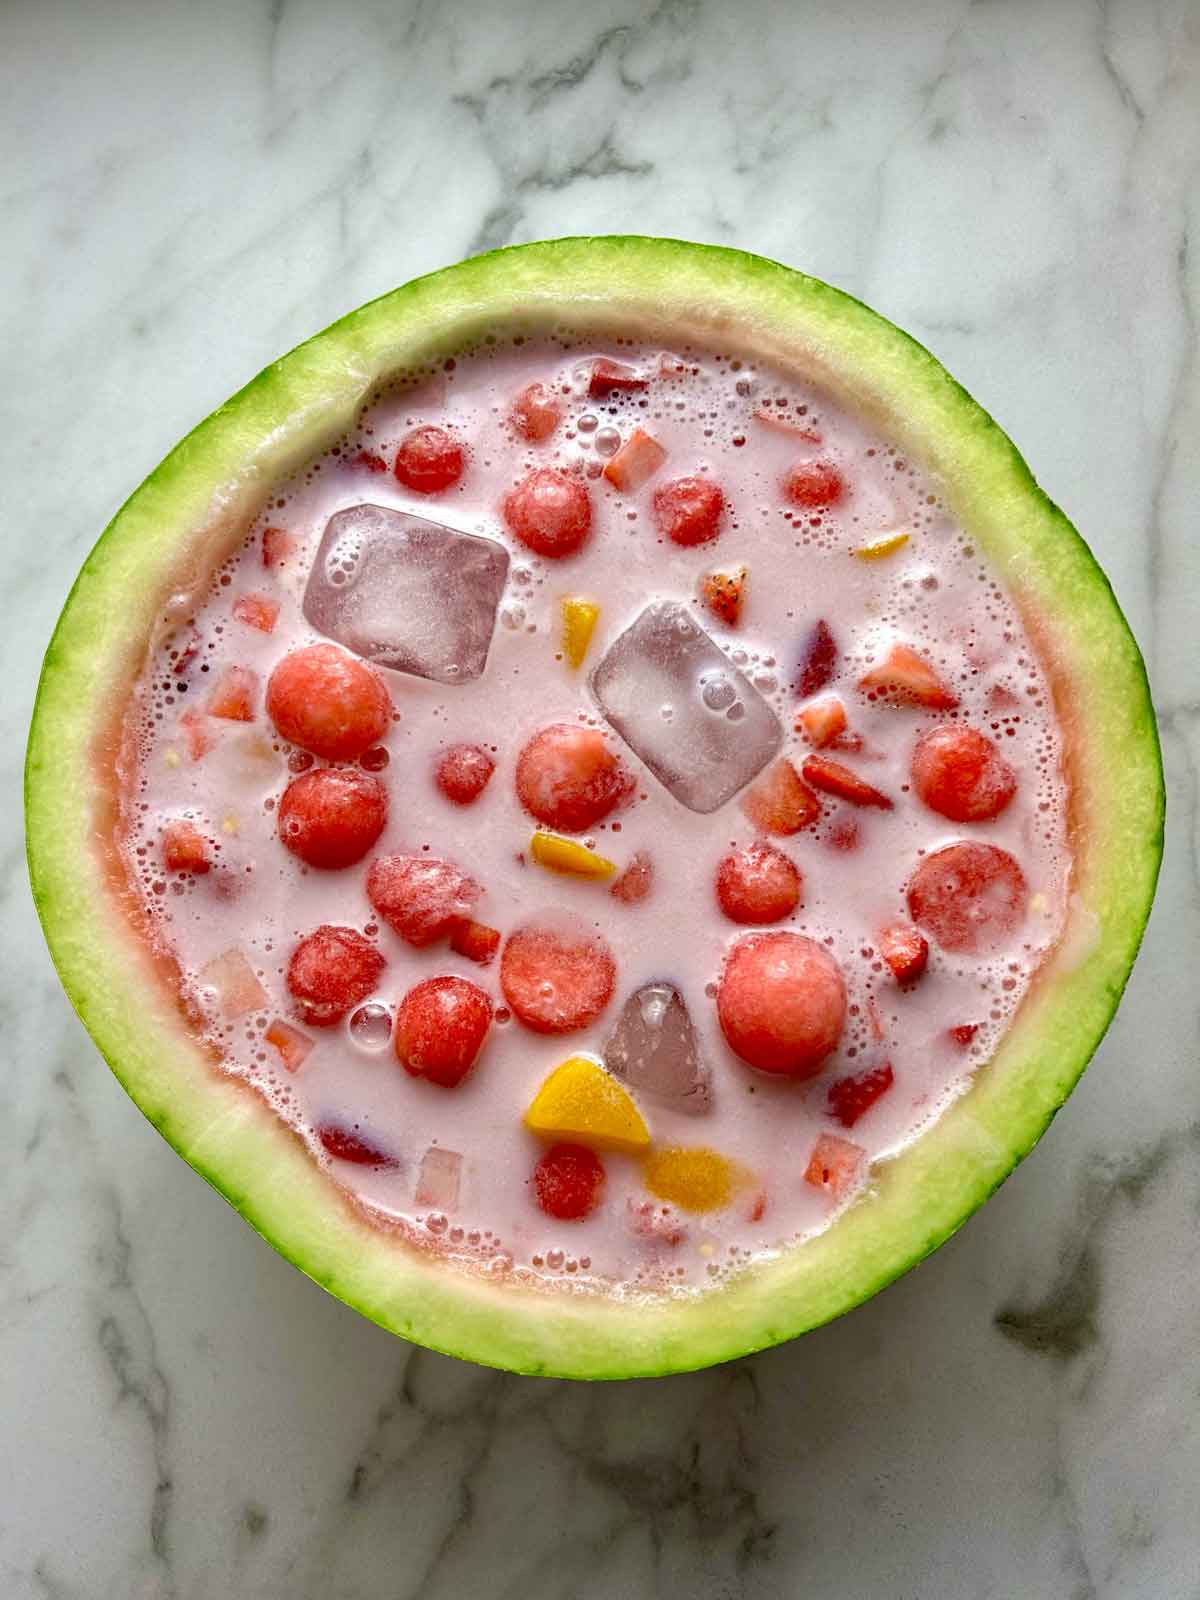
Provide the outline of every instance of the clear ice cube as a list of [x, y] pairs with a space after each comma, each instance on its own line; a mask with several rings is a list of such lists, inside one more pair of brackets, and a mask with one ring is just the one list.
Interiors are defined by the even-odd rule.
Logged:
[[746, 785], [778, 753], [783, 733], [779, 718], [751, 683], [729, 660], [681, 603], [658, 601], [647, 606], [629, 628], [617, 638], [591, 676], [592, 689], [607, 720], [678, 802], [697, 813], [712, 813]]
[[510, 558], [498, 541], [454, 530], [413, 514], [365, 503], [338, 512], [328, 521], [309, 576], [303, 603], [304, 615], [315, 628], [370, 662], [441, 683], [456, 683], [478, 678], [484, 671]]
[[438, 1146], [429, 1146], [422, 1157], [414, 1197], [417, 1206], [429, 1206], [444, 1212], [450, 1212], [458, 1207], [463, 1159], [460, 1153]]
[[603, 1052], [607, 1069], [637, 1094], [644, 1095], [674, 1109], [697, 1114], [711, 1110], [711, 1073], [701, 1057], [689, 1013], [678, 987], [664, 980], [644, 984], [628, 998]]

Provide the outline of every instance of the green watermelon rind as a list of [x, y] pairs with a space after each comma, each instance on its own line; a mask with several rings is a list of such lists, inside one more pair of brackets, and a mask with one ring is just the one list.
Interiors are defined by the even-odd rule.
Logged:
[[[1161, 858], [1165, 798], [1157, 731], [1142, 658], [1103, 573], [1063, 513], [1042, 493], [1010, 439], [922, 346], [847, 294], [774, 262], [731, 249], [636, 236], [557, 240], [499, 250], [414, 281], [355, 311], [269, 367], [189, 434], [122, 506], [83, 565], [47, 650], [28, 745], [25, 789], [30, 880], [46, 937], [66, 992], [116, 1077], [162, 1135], [290, 1262], [391, 1332], [446, 1353], [524, 1373], [610, 1379], [685, 1371], [773, 1345], [827, 1322], [872, 1295], [949, 1238], [1033, 1147], [1086, 1066], [1114, 1013], [1141, 941]], [[236, 542], [278, 479], [343, 431], [380, 380], [514, 328], [587, 330], [712, 345], [796, 368], [869, 417], [926, 471], [1018, 602], [1050, 675], [1069, 753], [1074, 861], [1069, 927], [993, 1058], [932, 1128], [895, 1158], [875, 1165], [869, 1192], [818, 1235], [705, 1295], [675, 1298], [546, 1292], [449, 1268], [366, 1220], [267, 1105], [211, 1063], [129, 914], [112, 855], [115, 729], [167, 597], [198, 582]]]

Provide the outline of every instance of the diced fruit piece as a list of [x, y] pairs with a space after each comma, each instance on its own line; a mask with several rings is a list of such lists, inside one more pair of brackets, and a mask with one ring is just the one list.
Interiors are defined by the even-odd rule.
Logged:
[[814, 789], [830, 794], [856, 805], [891, 810], [894, 803], [887, 795], [867, 783], [845, 765], [822, 756], [810, 755], [803, 761], [802, 775]]
[[504, 499], [503, 510], [505, 523], [512, 535], [535, 553], [551, 559], [562, 558], [576, 554], [588, 539], [592, 520], [591, 504], [586, 486], [579, 478], [559, 468], [542, 467], [532, 470]]
[[827, 687], [835, 675], [838, 663], [838, 650], [835, 639], [828, 625], [823, 619], [819, 619], [812, 628], [804, 644], [794, 689], [800, 699], [807, 699]]
[[686, 1240], [688, 1232], [674, 1208], [649, 1201], [637, 1201], [630, 1197], [626, 1203], [626, 1217], [630, 1232], [636, 1237], [657, 1246], [675, 1248]]
[[721, 1029], [732, 1050], [750, 1065], [761, 1070], [801, 1079], [814, 1076], [840, 1039], [846, 1012], [846, 988], [839, 966], [826, 949], [811, 939], [789, 931], [744, 935], [730, 950], [718, 984], [717, 1009]]
[[278, 617], [280, 607], [278, 602], [265, 596], [249, 593], [237, 596], [231, 609], [233, 617], [246, 625], [264, 633], [269, 633], [274, 630]]
[[765, 1191], [760, 1190], [755, 1195], [748, 1208], [745, 1219], [752, 1223], [756, 1223], [762, 1220], [768, 1210], [768, 1197]]
[[602, 937], [582, 924], [562, 919], [542, 919], [518, 929], [507, 940], [501, 957], [500, 984], [506, 1001], [518, 1019], [535, 1032], [551, 1034], [568, 1033], [589, 1025], [607, 1006], [615, 986], [616, 968], [612, 953]]
[[283, 565], [295, 551], [296, 540], [288, 531], [275, 526], [264, 527], [262, 538], [262, 565], [267, 568], [276, 568]]
[[205, 708], [209, 716], [229, 720], [247, 722], [254, 720], [254, 704], [258, 687], [258, 677], [252, 670], [238, 666], [229, 666], [223, 672], [211, 691]]
[[678, 1111], [696, 1114], [708, 1112], [712, 1102], [711, 1072], [702, 1058], [688, 1009], [678, 988], [667, 981], [648, 982], [629, 996], [603, 1052], [606, 1067], [632, 1089]]
[[499, 930], [473, 920], [468, 919], [455, 925], [450, 937], [450, 946], [457, 953], [481, 965], [489, 965], [500, 947], [501, 937]]
[[1008, 806], [1016, 792], [1018, 778], [1013, 768], [1000, 754], [995, 744], [975, 728], [949, 723], [926, 732], [918, 739], [912, 761], [913, 784], [920, 798], [931, 809], [955, 822], [976, 822], [994, 819]]
[[756, 408], [752, 414], [752, 420], [774, 430], [811, 444], [818, 445], [822, 443], [822, 437], [820, 433], [805, 423], [788, 416], [765, 405]]
[[307, 1035], [284, 1020], [276, 1016], [265, 1031], [265, 1042], [273, 1047], [279, 1055], [286, 1070], [296, 1072], [311, 1051], [314, 1042]]
[[809, 703], [797, 713], [796, 722], [797, 731], [802, 732], [810, 744], [819, 749], [828, 745], [845, 731], [847, 720], [844, 705], [837, 695], [827, 695]]
[[918, 929], [907, 923], [897, 923], [882, 928], [876, 938], [880, 955], [898, 982], [904, 984], [916, 981], [926, 970], [929, 952], [928, 943]]
[[418, 982], [404, 997], [397, 1008], [394, 1040], [397, 1058], [408, 1073], [447, 1088], [456, 1087], [477, 1062], [489, 1032], [493, 1009], [489, 997], [477, 984], [456, 975], [441, 975]]
[[234, 946], [209, 962], [201, 969], [198, 975], [201, 986], [214, 991], [219, 1009], [223, 1017], [230, 1020], [263, 1009], [267, 1003], [267, 994], [243, 952]]
[[435, 425], [422, 425], [411, 430], [400, 441], [394, 465], [395, 478], [406, 488], [424, 494], [433, 494], [451, 487], [461, 479], [465, 466], [465, 452], [462, 445], [448, 429]]
[[599, 730], [569, 723], [556, 723], [542, 729], [525, 744], [518, 757], [515, 778], [518, 800], [538, 822], [565, 832], [582, 832], [593, 826], [631, 796], [634, 782]]
[[1027, 884], [1019, 864], [1009, 852], [989, 844], [961, 841], [937, 849], [922, 859], [908, 884], [907, 901], [911, 918], [944, 950], [972, 954], [985, 952], [999, 946], [1019, 925], [1027, 908]]
[[604, 358], [598, 358], [592, 365], [589, 381], [588, 392], [590, 398], [603, 398], [615, 392], [627, 392], [645, 389], [648, 384], [647, 378], [630, 366]]
[[323, 924], [299, 942], [292, 953], [287, 972], [287, 988], [297, 1003], [297, 1015], [311, 1026], [328, 1027], [336, 1023], [375, 989], [385, 968], [384, 958], [374, 944], [361, 933], [352, 928]]
[[535, 863], [555, 872], [589, 878], [610, 878], [617, 870], [615, 863], [601, 856], [595, 851], [573, 840], [539, 830], [532, 835], [529, 850], [530, 856]]
[[365, 450], [361, 450], [352, 458], [352, 465], [357, 466], [375, 475], [387, 474], [388, 468], [385, 459], [377, 453]]
[[861, 560], [875, 561], [884, 559], [897, 552], [905, 546], [909, 540], [909, 534], [905, 532], [894, 532], [881, 536], [856, 548], [850, 553]]
[[335, 1159], [358, 1165], [380, 1168], [394, 1168], [399, 1165], [398, 1160], [358, 1134], [337, 1124], [323, 1123], [315, 1129], [318, 1140], [329, 1155]]
[[577, 1144], [562, 1143], [552, 1146], [541, 1158], [534, 1169], [533, 1185], [536, 1202], [544, 1213], [560, 1221], [581, 1219], [595, 1209], [601, 1197], [605, 1176], [603, 1164], [591, 1149]]
[[635, 853], [626, 866], [611, 886], [610, 893], [624, 904], [638, 904], [648, 896], [653, 886], [654, 868], [652, 859], [647, 852], [640, 851]]
[[827, 1101], [830, 1114], [845, 1127], [852, 1127], [894, 1084], [894, 1070], [889, 1062], [878, 1067], [836, 1080], [829, 1086]]
[[427, 1206], [442, 1212], [453, 1212], [459, 1204], [463, 1156], [458, 1152], [434, 1145], [426, 1150], [422, 1158], [414, 1194], [414, 1203], [419, 1206]]
[[952, 1025], [947, 1031], [953, 1042], [961, 1048], [966, 1049], [971, 1045], [981, 1024], [975, 1023]]
[[820, 817], [820, 803], [800, 777], [792, 763], [785, 758], [778, 758], [743, 796], [742, 808], [749, 820], [764, 832], [785, 836], [790, 835], [814, 823]]
[[558, 396], [542, 382], [534, 382], [522, 389], [514, 399], [510, 415], [513, 428], [519, 436], [531, 442], [540, 442], [550, 437], [558, 427], [562, 414], [562, 403]]
[[716, 894], [722, 910], [732, 921], [743, 924], [763, 924], [776, 922], [792, 914], [801, 901], [802, 879], [799, 870], [789, 858], [774, 846], [758, 841], [729, 852], [719, 861], [716, 877]]
[[643, 1163], [643, 1181], [651, 1193], [684, 1211], [700, 1213], [721, 1209], [730, 1202], [740, 1175], [737, 1168], [726, 1158], [711, 1148], [662, 1147], [651, 1151]]
[[211, 868], [211, 845], [194, 823], [186, 820], [176, 820], [167, 824], [162, 833], [162, 849], [164, 865], [168, 871], [189, 872], [199, 875], [208, 873]]
[[563, 650], [565, 657], [572, 669], [577, 670], [582, 664], [587, 654], [599, 614], [600, 607], [593, 602], [577, 596], [568, 596], [562, 600], [563, 630]]
[[384, 737], [392, 717], [391, 697], [379, 674], [335, 644], [313, 644], [287, 654], [273, 669], [267, 687], [267, 712], [281, 737], [328, 761], [353, 760]]
[[377, 841], [387, 820], [387, 791], [378, 778], [351, 768], [320, 768], [303, 773], [288, 785], [278, 805], [278, 837], [287, 849], [310, 866], [326, 870], [342, 869], [360, 861]]
[[953, 709], [959, 700], [948, 688], [928, 661], [907, 645], [896, 642], [882, 662], [869, 670], [859, 680], [859, 687], [872, 697], [904, 704], [916, 704], [936, 709]]
[[818, 1137], [804, 1175], [805, 1181], [815, 1188], [823, 1190], [832, 1201], [839, 1202], [860, 1187], [865, 1174], [867, 1163], [866, 1151], [860, 1146], [837, 1136], [823, 1134]]
[[419, 949], [452, 932], [458, 923], [469, 919], [483, 888], [453, 863], [424, 853], [418, 855], [398, 854], [379, 857], [370, 867], [366, 884], [367, 896], [374, 910], [397, 935]]
[[822, 510], [840, 502], [846, 494], [846, 484], [841, 472], [831, 461], [821, 459], [797, 464], [788, 471], [783, 483], [784, 494], [792, 504], [810, 510]]
[[858, 821], [851, 816], [842, 816], [832, 819], [827, 832], [826, 841], [830, 848], [845, 853], [856, 849], [862, 840]]
[[538, 1135], [587, 1145], [589, 1148], [637, 1153], [649, 1147], [648, 1127], [627, 1090], [592, 1057], [572, 1056], [551, 1072], [537, 1092], [524, 1117], [525, 1126]]
[[190, 710], [183, 713], [179, 719], [179, 730], [187, 744], [189, 757], [193, 761], [198, 761], [213, 748], [215, 742], [211, 727], [205, 714]]
[[743, 566], [727, 571], [714, 571], [704, 575], [700, 585], [701, 600], [708, 610], [728, 627], [738, 626], [744, 601], [748, 568]]
[[652, 505], [653, 519], [659, 534], [680, 546], [689, 547], [709, 543], [718, 536], [725, 503], [724, 495], [719, 485], [706, 476], [686, 475], [662, 485], [655, 491]]
[[635, 493], [650, 479], [666, 459], [668, 453], [651, 434], [637, 427], [630, 437], [607, 462], [603, 470], [603, 477], [622, 493]]
[[495, 762], [491, 754], [481, 746], [462, 742], [448, 748], [439, 757], [435, 767], [435, 780], [442, 793], [454, 804], [464, 806], [477, 800], [487, 785], [495, 769]]

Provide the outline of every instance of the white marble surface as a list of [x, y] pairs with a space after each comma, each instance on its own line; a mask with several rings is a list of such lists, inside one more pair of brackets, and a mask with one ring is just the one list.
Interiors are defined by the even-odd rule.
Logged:
[[[7, 1600], [372, 1600], [376, 1597], [853, 1596], [855, 1600], [1130, 1597], [1200, 1596], [1197, 984], [1200, 683], [1194, 640], [1200, 587], [1197, 320], [1200, 309], [1200, 12], [1194, 0], [950, 0], [566, 5], [550, 0], [405, 0], [399, 4], [7, 0], [0, 14], [2, 422], [3, 959], [0, 963], [0, 1594]], [[40, 654], [77, 564], [117, 504], [186, 429], [276, 354], [369, 296], [476, 249], [542, 235], [636, 230], [737, 243], [807, 268], [861, 295], [926, 341], [997, 416], [1097, 549], [1149, 655], [1174, 802], [1161, 896], [1126, 1004], [1081, 1088], [1034, 1155], [981, 1215], [926, 1265], [844, 1322], [765, 1356], [683, 1379], [596, 1388], [499, 1376], [413, 1350], [368, 1325], [285, 1265], [163, 1144], [109, 1077], [57, 988], [28, 901], [19, 841], [18, 768]]]

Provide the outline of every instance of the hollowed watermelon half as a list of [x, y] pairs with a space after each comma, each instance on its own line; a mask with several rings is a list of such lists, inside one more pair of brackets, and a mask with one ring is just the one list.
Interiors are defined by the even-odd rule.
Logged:
[[[839, 1315], [876, 1292], [950, 1236], [1032, 1148], [1078, 1078], [1111, 1019], [1139, 946], [1160, 862], [1164, 799], [1156, 729], [1142, 659], [1104, 575], [1066, 517], [1043, 495], [1011, 441], [923, 347], [851, 297], [789, 268], [742, 252], [647, 237], [566, 239], [501, 250], [417, 280], [357, 310], [265, 370], [185, 438], [122, 507], [85, 561], [46, 654], [28, 750], [26, 793], [30, 874], [45, 934], [67, 993], [119, 1081], [162, 1134], [272, 1245], [325, 1288], [393, 1332], [444, 1352], [527, 1373], [614, 1379], [697, 1368], [786, 1340]], [[821, 1234], [703, 1296], [653, 1299], [543, 1293], [461, 1273], [407, 1247], [365, 1219], [264, 1101], [217, 1068], [181, 1011], [170, 974], [140, 934], [113, 834], [118, 802], [118, 735], [131, 687], [144, 665], [153, 626], [170, 596], [197, 583], [234, 548], [278, 481], [345, 431], [370, 393], [392, 374], [454, 353], [485, 335], [575, 328], [670, 341], [684, 335], [797, 371], [866, 417], [925, 470], [1016, 601], [1052, 684], [1067, 756], [1073, 872], [1068, 926], [989, 1063], [929, 1131], [874, 1171], [871, 1190]]]

